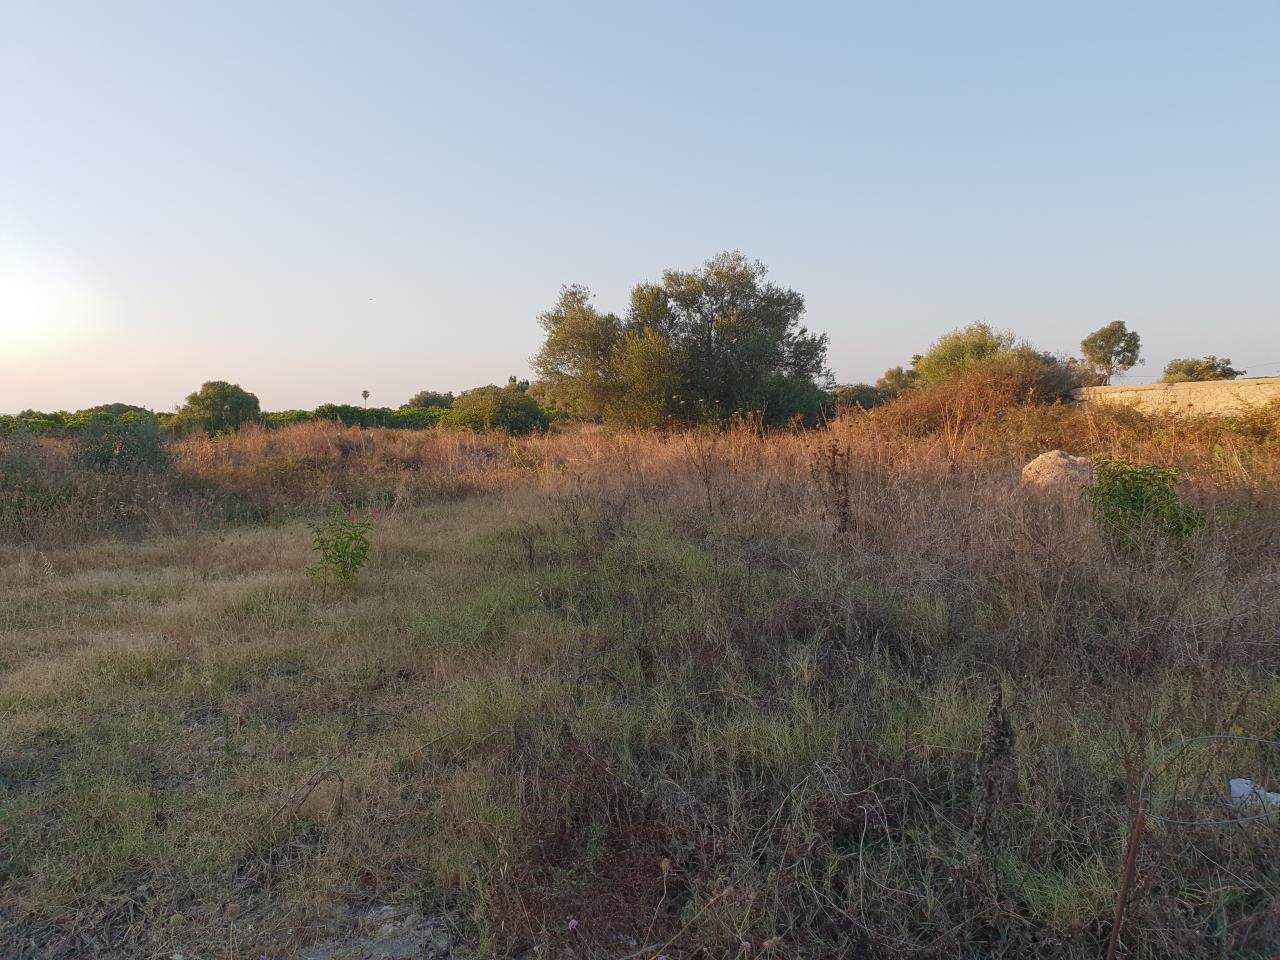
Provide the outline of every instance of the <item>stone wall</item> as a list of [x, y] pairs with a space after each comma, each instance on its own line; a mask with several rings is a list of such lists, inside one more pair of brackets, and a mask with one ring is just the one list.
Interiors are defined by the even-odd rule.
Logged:
[[1133, 407], [1145, 413], [1201, 415], [1227, 415], [1280, 400], [1280, 376], [1226, 381], [1192, 382], [1172, 384], [1122, 385], [1083, 388], [1073, 391], [1074, 400], [1091, 405], [1121, 404]]

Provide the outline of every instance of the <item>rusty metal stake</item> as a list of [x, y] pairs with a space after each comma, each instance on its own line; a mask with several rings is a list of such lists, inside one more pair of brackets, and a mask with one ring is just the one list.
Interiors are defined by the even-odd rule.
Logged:
[[1114, 960], [1118, 946], [1123, 919], [1136, 867], [1136, 860], [1147, 818], [1148, 802], [1144, 799], [1139, 804], [1127, 842], [1119, 885], [1117, 904], [1106, 955], [1106, 960]]

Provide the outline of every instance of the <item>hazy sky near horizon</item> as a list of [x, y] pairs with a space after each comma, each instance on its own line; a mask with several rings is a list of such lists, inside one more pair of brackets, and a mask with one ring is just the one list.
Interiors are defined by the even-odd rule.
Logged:
[[457, 389], [526, 374], [542, 335], [536, 319], [567, 281], [589, 284], [602, 308], [623, 312], [631, 285], [735, 247], [771, 266], [771, 278], [806, 295], [808, 326], [830, 333], [830, 363], [839, 382], [870, 380], [952, 328], [978, 319], [1015, 330], [1044, 349], [1072, 353], [1086, 332], [1119, 318], [1142, 333], [1148, 380], [1173, 356], [1224, 354], [1254, 374], [1280, 374], [1280, 2], [990, 3], [364, 3], [0, 3], [0, 413], [124, 401], [170, 410], [204, 379], [229, 379], [254, 391], [271, 410], [345, 401], [397, 406], [418, 388]]

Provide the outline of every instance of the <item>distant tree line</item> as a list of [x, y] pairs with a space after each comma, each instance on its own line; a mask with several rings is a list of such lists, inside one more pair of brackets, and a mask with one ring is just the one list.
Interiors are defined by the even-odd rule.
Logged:
[[[546, 337], [532, 363], [540, 379], [482, 386], [457, 394], [423, 389], [398, 408], [366, 406], [371, 392], [361, 390], [362, 405], [324, 403], [312, 410], [262, 411], [258, 397], [235, 383], [207, 381], [174, 413], [157, 413], [129, 404], [105, 404], [72, 413], [25, 411], [15, 416], [0, 416], [0, 434], [18, 431], [73, 436], [84, 460], [97, 465], [162, 463], [164, 437], [200, 432], [215, 437], [251, 423], [271, 428], [306, 422], [329, 421], [358, 426], [415, 429], [505, 430], [518, 435], [542, 430], [561, 417], [645, 427], [723, 420], [750, 412], [770, 423], [811, 422], [843, 406], [875, 407], [899, 396], [967, 378], [1000, 378], [1028, 402], [1054, 402], [1078, 387], [1105, 383], [1140, 363], [1141, 338], [1122, 321], [1111, 322], [1081, 340], [1081, 357], [1060, 357], [1040, 351], [1011, 332], [979, 321], [944, 334], [907, 365], [891, 367], [873, 384], [834, 385], [826, 365], [827, 337], [801, 325], [806, 303], [799, 293], [768, 281], [766, 266], [735, 251], [718, 254], [693, 271], [666, 270], [658, 282], [643, 281], [633, 288], [624, 316], [599, 311], [585, 285], [564, 285], [556, 304], [538, 318]], [[1208, 357], [1170, 360], [1162, 378], [1165, 383], [1233, 379], [1245, 375], [1226, 358]]]
[[[201, 433], [211, 436], [231, 433], [250, 423], [270, 429], [297, 423], [328, 421], [354, 426], [420, 429], [435, 427], [480, 431], [502, 429], [517, 435], [547, 428], [562, 413], [542, 406], [531, 396], [529, 383], [512, 377], [505, 386], [490, 385], [466, 391], [458, 395], [424, 390], [396, 409], [328, 403], [311, 410], [261, 411], [259, 397], [237, 384], [211, 380], [192, 393], [175, 413], [156, 413], [141, 407], [120, 403], [101, 405], [74, 412], [44, 412], [27, 410], [13, 416], [0, 416], [0, 435], [18, 432], [69, 437], [75, 441], [82, 459], [94, 465], [160, 465], [165, 459], [163, 440], [168, 437]], [[422, 399], [438, 400], [437, 405], [421, 407]]]
[[[517, 435], [546, 428], [559, 412], [544, 408], [529, 393], [529, 383], [511, 377], [505, 386], [489, 385], [462, 392], [458, 395], [428, 390], [421, 391], [399, 408], [361, 406], [327, 403], [310, 410], [260, 412], [258, 398], [238, 385], [217, 381], [207, 383], [189, 397], [176, 414], [161, 419], [178, 434], [199, 430], [212, 435], [237, 429], [246, 423], [258, 423], [269, 429], [301, 422], [330, 421], [352, 426], [421, 429], [437, 426], [476, 431], [502, 429]], [[366, 389], [361, 395], [366, 401], [369, 394]]]
[[[910, 365], [890, 368], [873, 384], [861, 383], [836, 387], [833, 393], [835, 404], [870, 408], [888, 401], [904, 392], [938, 385], [964, 375], [988, 373], [994, 377], [1016, 371], [1028, 382], [1028, 401], [1053, 402], [1079, 387], [1111, 384], [1112, 378], [1140, 364], [1141, 337], [1122, 321], [1114, 321], [1087, 335], [1081, 342], [1081, 357], [1061, 357], [1039, 351], [1010, 331], [997, 329], [980, 322], [954, 330], [935, 341], [926, 353], [913, 357]], [[1246, 372], [1232, 368], [1230, 358], [1206, 357], [1170, 360], [1161, 381], [1165, 383], [1236, 379]]]

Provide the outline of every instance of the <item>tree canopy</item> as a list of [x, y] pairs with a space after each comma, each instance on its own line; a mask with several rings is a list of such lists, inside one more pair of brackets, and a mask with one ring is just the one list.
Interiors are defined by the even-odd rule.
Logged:
[[1139, 357], [1141, 341], [1137, 333], [1129, 330], [1124, 322], [1116, 320], [1088, 335], [1081, 342], [1081, 349], [1085, 359], [1103, 379], [1108, 384], [1116, 374], [1125, 372], [1141, 361]]
[[211, 381], [203, 384], [199, 390], [189, 395], [172, 422], [178, 430], [199, 428], [211, 435], [228, 432], [236, 429], [245, 422], [256, 421], [260, 416], [259, 398], [237, 385], [222, 381]]
[[1246, 371], [1232, 368], [1230, 358], [1219, 358], [1214, 355], [1201, 358], [1182, 358], [1171, 360], [1165, 367], [1162, 379], [1163, 383], [1230, 380], [1236, 379], [1244, 375]]
[[633, 289], [625, 320], [594, 308], [588, 288], [575, 285], [563, 287], [558, 304], [539, 318], [548, 338], [533, 362], [548, 398], [573, 415], [641, 425], [724, 417], [737, 412], [762, 411], [774, 421], [818, 413], [825, 399], [827, 336], [809, 333], [800, 323], [805, 307], [801, 294], [766, 281], [767, 267], [735, 251], [718, 254], [693, 271], [667, 270], [659, 282], [642, 282]]
[[546, 396], [568, 412], [589, 419], [599, 419], [604, 415], [617, 391], [612, 368], [615, 350], [622, 335], [622, 323], [614, 314], [601, 314], [591, 303], [592, 293], [583, 285], [567, 285], [562, 288], [557, 304], [538, 318], [547, 335], [544, 344], [533, 360], [534, 368], [542, 379]]
[[402, 405], [401, 409], [449, 408], [453, 403], [455, 398], [453, 392], [444, 392], [429, 390], [422, 390], [412, 396], [406, 404]]

